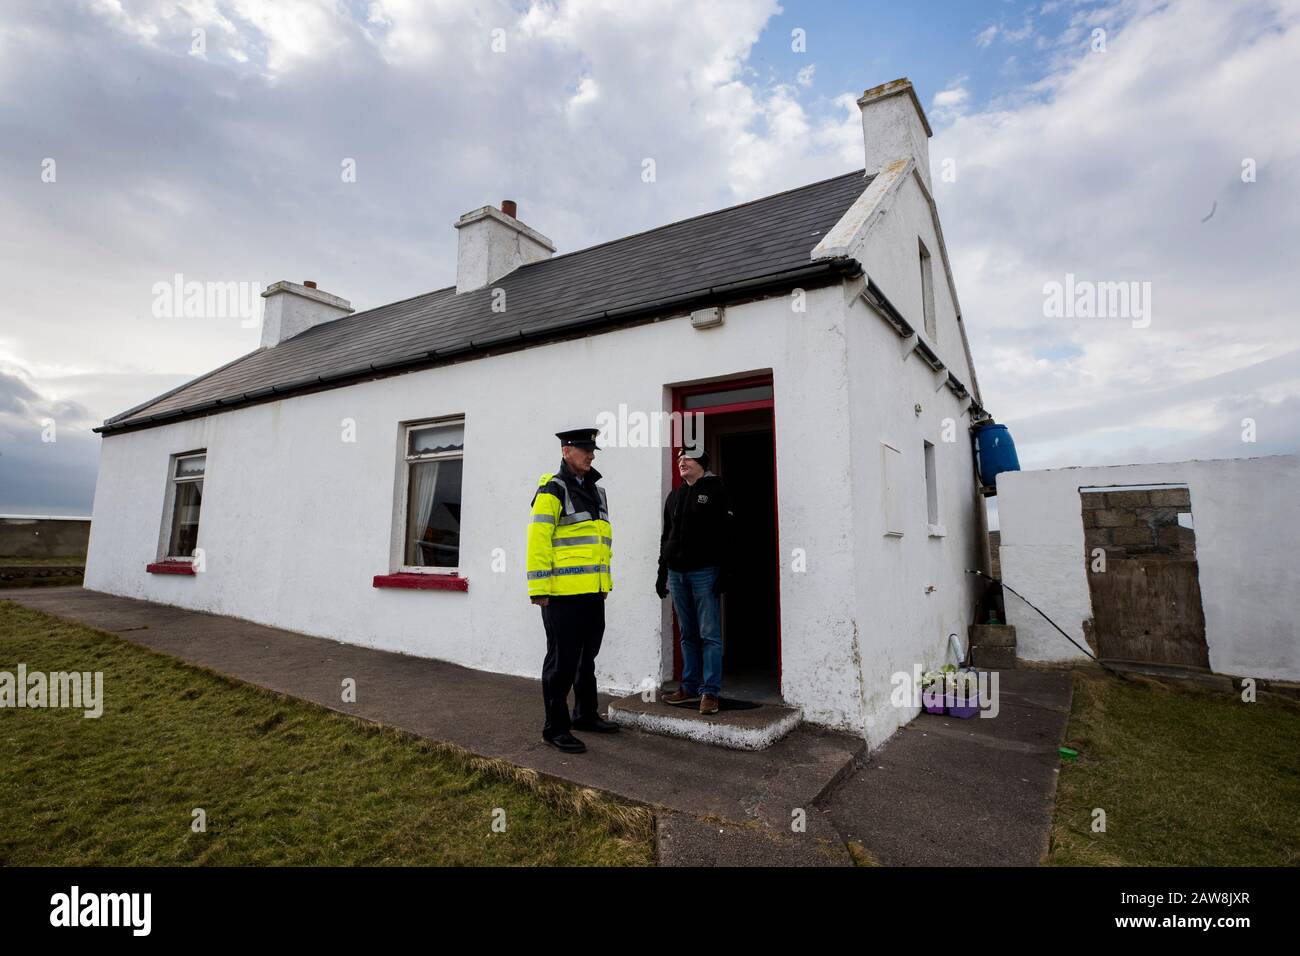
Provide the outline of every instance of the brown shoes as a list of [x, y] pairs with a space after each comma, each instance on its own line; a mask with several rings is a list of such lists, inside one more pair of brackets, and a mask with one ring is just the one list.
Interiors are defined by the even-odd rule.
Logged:
[[663, 702], [677, 706], [689, 704], [699, 701], [699, 713], [703, 715], [711, 715], [719, 712], [719, 699], [711, 695], [689, 694], [679, 689], [662, 697]]

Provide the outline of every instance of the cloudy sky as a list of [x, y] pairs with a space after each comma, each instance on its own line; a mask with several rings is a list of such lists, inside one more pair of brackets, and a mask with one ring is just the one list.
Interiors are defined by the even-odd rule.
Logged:
[[[1300, 131], [1293, 96], [1300, 83], [1300, 0], [809, 2], [323, 0], [6, 0], [0, 25], [0, 513], [89, 514], [99, 445], [91, 425], [258, 346], [259, 332], [236, 319], [154, 318], [152, 287], [180, 272], [187, 280], [259, 283], [310, 278], [362, 309], [452, 284], [457, 215], [506, 197], [563, 252], [847, 171], [863, 163], [856, 97], [864, 88], [906, 74], [916, 84], [932, 123], [936, 192], [987, 408], [1013, 428], [1025, 467], [1273, 454], [1300, 450], [1300, 262]], [[1150, 283], [1150, 320], [1046, 315], [1044, 286], [1075, 280]], [[641, 181], [643, 159], [655, 159], [656, 182]], [[1243, 442], [1243, 419], [1254, 420], [1255, 442]]]

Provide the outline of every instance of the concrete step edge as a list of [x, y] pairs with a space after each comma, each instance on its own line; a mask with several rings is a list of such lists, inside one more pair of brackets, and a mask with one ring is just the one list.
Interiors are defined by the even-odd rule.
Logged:
[[614, 702], [608, 706], [608, 719], [621, 726], [661, 735], [677, 737], [703, 743], [737, 750], [756, 751], [766, 749], [793, 731], [802, 722], [802, 709], [796, 707], [763, 727], [741, 727], [694, 718], [660, 714], [650, 714], [622, 709]]

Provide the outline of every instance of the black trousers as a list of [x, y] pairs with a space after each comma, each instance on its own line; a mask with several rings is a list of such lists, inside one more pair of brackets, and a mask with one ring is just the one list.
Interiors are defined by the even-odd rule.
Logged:
[[547, 650], [543, 665], [542, 682], [545, 710], [544, 737], [550, 738], [570, 730], [571, 724], [567, 700], [571, 688], [576, 692], [572, 721], [579, 722], [598, 716], [597, 688], [593, 664], [601, 646], [605, 623], [603, 594], [592, 594], [553, 596], [541, 610], [547, 641]]

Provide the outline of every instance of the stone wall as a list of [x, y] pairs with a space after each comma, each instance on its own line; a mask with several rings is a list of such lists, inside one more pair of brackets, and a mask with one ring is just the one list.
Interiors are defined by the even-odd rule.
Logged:
[[1141, 557], [1148, 558], [1166, 557], [1172, 560], [1187, 560], [1195, 557], [1195, 535], [1193, 529], [1179, 525], [1179, 515], [1191, 513], [1190, 494], [1187, 488], [1081, 492], [1085, 545], [1088, 556], [1098, 548], [1104, 549], [1108, 559]]
[[91, 519], [11, 516], [0, 516], [0, 556], [34, 558], [68, 557], [80, 564], [86, 556]]

